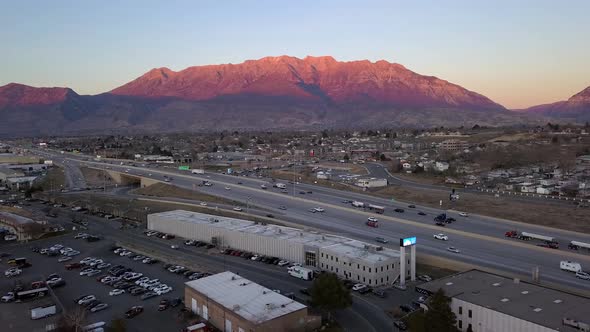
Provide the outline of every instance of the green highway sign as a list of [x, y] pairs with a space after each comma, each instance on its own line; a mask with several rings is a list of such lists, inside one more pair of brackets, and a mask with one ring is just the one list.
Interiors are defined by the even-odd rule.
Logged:
[[181, 170], [190, 170], [189, 166], [179, 166], [178, 169]]

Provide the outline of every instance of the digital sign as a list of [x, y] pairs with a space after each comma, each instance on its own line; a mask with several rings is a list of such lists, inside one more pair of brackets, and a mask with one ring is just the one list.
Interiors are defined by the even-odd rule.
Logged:
[[400, 246], [404, 247], [414, 245], [416, 244], [416, 237], [408, 237], [410, 238], [406, 238], [400, 239]]

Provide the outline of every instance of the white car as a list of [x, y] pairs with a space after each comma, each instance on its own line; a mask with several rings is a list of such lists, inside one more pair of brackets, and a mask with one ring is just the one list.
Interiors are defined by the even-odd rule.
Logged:
[[87, 295], [89, 296], [85, 296], [77, 301], [78, 304], [82, 305], [86, 303], [90, 303], [91, 301], [96, 300], [96, 297], [93, 295]]
[[448, 246], [447, 251], [455, 253], [460, 253], [460, 250], [454, 247], [449, 247]]
[[590, 280], [590, 273], [585, 272], [581, 271], [577, 271], [575, 275], [576, 277], [585, 280]]
[[229, 187], [225, 187], [225, 190], [231, 190], [231, 188]]
[[325, 210], [324, 209], [320, 207], [317, 207], [313, 209], [317, 212], [325, 212]]
[[468, 214], [465, 212], [460, 212], [459, 215], [463, 217], [468, 217]]
[[12, 277], [20, 275], [22, 272], [22, 270], [17, 268], [9, 268], [9, 269], [5, 271], [5, 276], [8, 277]]
[[1, 301], [5, 303], [11, 302], [15, 300], [15, 294], [12, 292], [8, 292], [6, 295], [2, 296]]
[[209, 205], [205, 202], [201, 202], [200, 205], [202, 206], [206, 206]]
[[13, 241], [17, 240], [17, 236], [16, 235], [12, 235], [12, 234], [10, 235], [6, 235], [4, 238], [5, 241]]
[[126, 292], [125, 291], [124, 289], [114, 289], [109, 292], [110, 297], [111, 296], [117, 296], [122, 294]]
[[143, 277], [141, 278], [136, 281], [135, 282], [136, 285], [139, 285], [150, 280], [150, 278], [148, 277]]
[[281, 266], [285, 266], [289, 264], [290, 262], [286, 260], [280, 260], [277, 265], [283, 267]]
[[374, 217], [369, 217], [366, 219], [370, 222], [378, 222], [378, 219]]
[[240, 212], [244, 210], [240, 207], [234, 207], [233, 210], [236, 211]]
[[170, 248], [173, 249], [177, 249], [180, 247], [177, 245], [171, 245]]
[[156, 294], [161, 295], [165, 294], [173, 290], [172, 287], [168, 286], [165, 287], [157, 288], [153, 290]]
[[353, 291], [359, 291], [363, 289], [367, 288], [367, 286], [363, 284], [355, 284], [352, 288]]
[[433, 235], [434, 239], [445, 241], [448, 241], [448, 236], [442, 233], [437, 234]]

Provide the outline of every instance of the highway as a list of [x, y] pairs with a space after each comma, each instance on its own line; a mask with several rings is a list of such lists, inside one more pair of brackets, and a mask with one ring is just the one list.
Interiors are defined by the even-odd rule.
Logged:
[[[577, 253], [567, 249], [567, 243], [572, 240], [590, 243], [590, 235], [472, 215], [463, 218], [455, 212], [446, 212], [458, 221], [444, 227], [434, 226], [433, 219], [441, 210], [417, 206], [413, 209], [407, 207], [405, 203], [395, 202], [358, 193], [347, 192], [308, 184], [287, 184], [287, 194], [271, 187], [269, 181], [263, 179], [216, 174], [194, 175], [187, 172], [161, 168], [147, 168], [110, 164], [110, 169], [121, 171], [129, 170], [129, 174], [162, 180], [164, 175], [172, 176], [171, 184], [190, 189], [205, 180], [213, 182], [211, 187], [197, 187], [200, 191], [245, 202], [270, 210], [279, 219], [370, 242], [377, 236], [390, 240], [389, 246], [395, 249], [400, 237], [418, 236], [418, 252], [448, 258], [467, 263], [525, 276], [529, 276], [533, 267], [540, 267], [542, 281], [547, 281], [560, 285], [590, 291], [590, 281], [578, 279], [572, 274], [559, 270], [559, 260], [572, 260], [580, 262], [583, 267], [590, 269], [590, 253], [581, 251]], [[504, 232], [514, 229], [552, 236], [560, 241], [562, 249], [558, 250], [538, 247], [534, 243], [504, 238]], [[344, 204], [343, 200], [358, 200], [387, 207], [384, 215], [378, 215]], [[105, 164], [83, 159], [88, 157], [55, 154], [50, 151], [41, 151], [55, 159], [67, 159], [70, 163], [93, 165], [103, 168]], [[379, 228], [366, 227], [365, 222], [368, 216], [374, 216], [380, 219]], [[434, 240], [433, 234], [443, 232], [449, 236], [449, 241]], [[310, 213], [310, 208], [321, 206], [327, 211], [323, 213]], [[462, 250], [458, 255], [446, 250], [450, 245]], [[392, 212], [395, 207], [405, 208], [405, 213]], [[299, 195], [300, 191], [312, 191], [312, 194]], [[265, 182], [269, 188], [263, 191], [260, 187]], [[278, 206], [286, 206], [287, 210], [279, 210]], [[418, 211], [426, 212], [426, 216], [418, 215]]]

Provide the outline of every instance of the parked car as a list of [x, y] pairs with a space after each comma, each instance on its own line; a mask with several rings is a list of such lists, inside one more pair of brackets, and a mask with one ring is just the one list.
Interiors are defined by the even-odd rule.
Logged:
[[109, 292], [110, 297], [111, 296], [117, 296], [122, 294], [126, 292], [125, 291], [124, 289], [114, 289]]
[[143, 307], [141, 306], [132, 306], [125, 314], [126, 318], [132, 318], [142, 313], [143, 311]]
[[97, 312], [108, 308], [110, 306], [106, 303], [100, 303], [94, 306], [89, 310], [92, 312]]
[[359, 291], [368, 287], [367, 285], [362, 284], [358, 283], [360, 284], [355, 284], [352, 288], [353, 291]]

